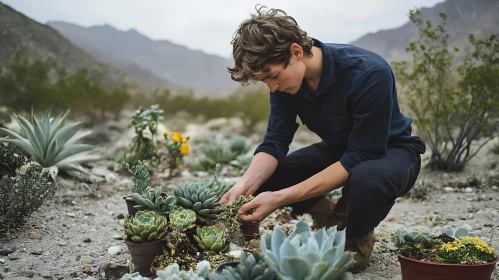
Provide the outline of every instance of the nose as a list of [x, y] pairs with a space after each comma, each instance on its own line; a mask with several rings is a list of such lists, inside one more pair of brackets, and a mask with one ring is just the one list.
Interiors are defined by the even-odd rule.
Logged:
[[279, 84], [277, 83], [272, 83], [266, 82], [267, 85], [270, 91], [273, 92], [277, 91], [279, 87]]

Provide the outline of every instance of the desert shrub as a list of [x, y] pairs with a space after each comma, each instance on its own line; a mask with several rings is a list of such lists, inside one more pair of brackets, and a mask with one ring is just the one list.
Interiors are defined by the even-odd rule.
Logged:
[[0, 236], [6, 234], [11, 230], [20, 227], [30, 216], [34, 212], [41, 206], [46, 199], [50, 199], [53, 195], [56, 189], [56, 184], [51, 178], [50, 171], [32, 163], [27, 154], [16, 146], [2, 142], [0, 142]]
[[[470, 33], [469, 39], [472, 49], [467, 47], [464, 62], [456, 68], [452, 65], [454, 55], [450, 52], [447, 42], [450, 35], [445, 31], [446, 15], [442, 13], [440, 15], [442, 22], [434, 27], [430, 21], [425, 22], [421, 19], [419, 10], [412, 10], [410, 14], [410, 20], [418, 27], [420, 37], [418, 41], [412, 42], [406, 50], [412, 54], [413, 58], [412, 66], [407, 62], [398, 62], [394, 63], [398, 78], [408, 87], [407, 91], [408, 104], [414, 115], [414, 121], [421, 136], [432, 151], [430, 166], [433, 170], [439, 170], [460, 171], [487, 141], [475, 148], [471, 145], [481, 138], [492, 139], [492, 135], [497, 128], [497, 122], [499, 115], [499, 99], [497, 98], [499, 86], [499, 39], [495, 34], [487, 38], [478, 40]], [[454, 48], [455, 53], [459, 50]]]

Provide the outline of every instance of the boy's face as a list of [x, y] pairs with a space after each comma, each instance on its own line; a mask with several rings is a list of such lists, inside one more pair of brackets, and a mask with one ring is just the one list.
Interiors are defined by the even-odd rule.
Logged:
[[289, 63], [285, 69], [283, 64], [269, 65], [269, 70], [266, 76], [261, 80], [266, 83], [272, 93], [276, 91], [286, 92], [290, 94], [296, 94], [300, 89], [305, 73], [305, 65], [293, 55], [291, 58]]

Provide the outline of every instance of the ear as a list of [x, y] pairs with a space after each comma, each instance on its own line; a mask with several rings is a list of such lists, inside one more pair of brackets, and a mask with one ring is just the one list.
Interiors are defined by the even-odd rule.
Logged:
[[291, 54], [291, 56], [295, 56], [298, 60], [302, 59], [304, 54], [302, 47], [298, 44], [297, 43], [293, 43], [290, 48]]

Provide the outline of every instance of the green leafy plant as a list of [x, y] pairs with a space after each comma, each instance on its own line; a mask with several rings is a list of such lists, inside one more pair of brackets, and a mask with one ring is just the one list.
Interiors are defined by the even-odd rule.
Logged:
[[135, 216], [130, 216], [125, 220], [124, 224], [125, 230], [127, 237], [127, 241], [137, 243], [152, 242], [152, 241], [164, 239], [166, 231], [168, 224], [166, 217], [159, 215], [153, 211], [145, 211], [141, 210], [136, 213]]
[[33, 111], [31, 114], [31, 121], [26, 120], [23, 116], [13, 114], [21, 129], [20, 134], [5, 128], [0, 128], [0, 133], [4, 134], [9, 138], [1, 138], [1, 141], [7, 142], [18, 146], [32, 157], [33, 161], [45, 168], [49, 168], [55, 178], [60, 170], [71, 174], [76, 171], [92, 175], [82, 167], [81, 164], [99, 160], [101, 156], [89, 152], [95, 148], [92, 145], [76, 144], [76, 142], [91, 133], [91, 130], [84, 133], [76, 134], [83, 125], [82, 121], [65, 126], [65, 122], [69, 112], [68, 110], [64, 115], [60, 115], [54, 118], [51, 117], [50, 112], [46, 112], [42, 117], [40, 122], [35, 118]]
[[157, 213], [166, 217], [176, 208], [176, 202], [174, 197], [167, 194], [163, 195], [161, 187], [152, 188], [148, 186], [143, 194], [137, 193], [132, 193], [131, 198], [138, 204], [133, 206], [135, 208], [141, 210], [151, 210]]
[[175, 197], [178, 205], [184, 208], [196, 211], [197, 219], [200, 223], [205, 223], [209, 221], [213, 221], [217, 219], [217, 215], [222, 211], [218, 202], [218, 198], [214, 195], [204, 182], [196, 183], [198, 182], [185, 182], [180, 184], [172, 191]]
[[12, 230], [18, 228], [23, 225], [26, 221], [46, 200], [51, 198], [57, 189], [57, 185], [52, 179], [48, 169], [44, 169], [38, 165], [33, 164], [26, 153], [16, 145], [0, 142], [0, 236], [6, 234]]
[[[499, 100], [496, 95], [499, 84], [499, 39], [496, 34], [478, 41], [471, 33], [468, 39], [474, 50], [466, 49], [465, 60], [457, 69], [457, 76], [452, 64], [453, 55], [449, 50], [448, 41], [449, 35], [445, 30], [447, 17], [444, 13], [440, 13], [441, 23], [435, 26], [429, 21], [422, 21], [419, 10], [411, 10], [409, 18], [418, 28], [420, 37], [418, 41], [412, 42], [406, 50], [412, 54], [414, 63], [400, 62], [394, 63], [398, 78], [407, 88], [408, 106], [414, 114], [414, 120], [419, 132], [431, 150], [431, 158], [430, 167], [434, 170], [441, 170], [460, 171], [492, 137], [497, 130], [497, 124], [499, 117]], [[486, 139], [476, 149], [472, 144], [481, 138]], [[457, 83], [453, 81], [457, 77]]]
[[249, 255], [242, 254], [238, 265], [234, 268], [230, 267], [223, 270], [221, 274], [209, 273], [209, 280], [232, 280], [236, 279], [247, 280], [273, 280], [276, 274], [270, 269], [260, 253], [255, 252]]
[[122, 163], [136, 164], [140, 160], [147, 161], [149, 165], [155, 167], [159, 164], [160, 158], [158, 153], [157, 136], [157, 129], [158, 123], [164, 119], [164, 111], [158, 107], [160, 106], [156, 104], [145, 110], [142, 109], [136, 110], [132, 117], [131, 123], [135, 130], [136, 135], [132, 140], [127, 151], [124, 154], [121, 160]]
[[226, 241], [224, 231], [219, 231], [213, 226], [204, 226], [206, 227], [196, 228], [196, 235], [194, 235], [194, 238], [202, 250], [209, 251], [222, 252], [228, 249], [229, 245]]
[[267, 263], [272, 270], [276, 272], [278, 279], [288, 280], [297, 279], [319, 279], [323, 280], [346, 279], [353, 279], [351, 273], [347, 272], [354, 264], [353, 255], [349, 252], [344, 252], [345, 242], [345, 231], [337, 231], [335, 226], [328, 229], [322, 228], [316, 232], [312, 231], [306, 222], [300, 220], [287, 238], [285, 234], [279, 227], [275, 227], [271, 235], [262, 236], [260, 244], [262, 253]]
[[227, 239], [239, 246], [243, 248], [247, 246], [247, 242], [245, 241], [243, 233], [241, 229], [242, 223], [241, 216], [238, 212], [241, 206], [251, 201], [255, 197], [242, 195], [234, 201], [230, 203], [224, 204], [222, 207], [222, 211], [219, 216], [218, 222], [224, 225]]
[[187, 155], [190, 151], [190, 147], [187, 143], [189, 138], [175, 131], [173, 134], [166, 132], [163, 133], [165, 142], [165, 146], [167, 150], [167, 159], [169, 171], [169, 177], [174, 177], [177, 173], [179, 167], [183, 162], [183, 157]]
[[179, 209], [174, 212], [169, 214], [170, 226], [171, 229], [183, 232], [194, 229], [196, 225], [196, 223], [195, 225], [197, 219], [196, 214], [195, 212], [189, 209]]

